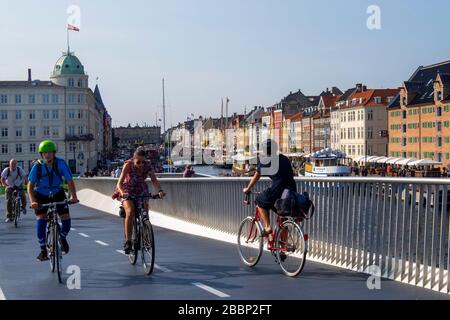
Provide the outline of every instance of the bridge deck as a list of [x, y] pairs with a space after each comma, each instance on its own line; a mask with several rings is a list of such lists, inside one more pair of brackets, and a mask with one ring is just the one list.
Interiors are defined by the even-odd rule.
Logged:
[[125, 256], [119, 252], [122, 245], [122, 222], [120, 218], [81, 206], [72, 207], [73, 229], [69, 239], [71, 253], [63, 259], [64, 267], [75, 264], [81, 268], [81, 290], [70, 290], [64, 285], [58, 285], [55, 276], [49, 272], [49, 263], [38, 263], [35, 259], [39, 251], [35, 234], [35, 217], [30, 213], [23, 219], [19, 229], [15, 230], [13, 226], [0, 223], [0, 294], [3, 290], [6, 299], [128, 299], [262, 299], [266, 300], [293, 299], [450, 299], [448, 295], [388, 280], [382, 280], [382, 290], [368, 291], [366, 284], [368, 276], [366, 275], [308, 261], [303, 273], [300, 277], [293, 279], [284, 276], [270, 255], [265, 253], [259, 265], [253, 270], [243, 267], [239, 259], [235, 246], [221, 242], [156, 228], [156, 261], [158, 268], [151, 277], [144, 276], [140, 265], [134, 267], [130, 266]]

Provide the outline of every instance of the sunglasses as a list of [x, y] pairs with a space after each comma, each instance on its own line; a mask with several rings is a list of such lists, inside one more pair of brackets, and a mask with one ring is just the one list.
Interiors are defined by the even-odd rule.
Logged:
[[146, 163], [145, 162], [145, 161], [138, 160], [137, 162], [136, 160], [136, 164], [139, 165]]

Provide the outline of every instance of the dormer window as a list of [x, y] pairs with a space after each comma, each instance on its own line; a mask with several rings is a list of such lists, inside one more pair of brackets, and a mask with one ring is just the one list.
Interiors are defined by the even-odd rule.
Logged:
[[442, 92], [440, 91], [439, 90], [436, 94], [436, 101], [442, 101]]
[[375, 97], [374, 99], [376, 104], [381, 104], [382, 100], [382, 98], [380, 97]]
[[70, 87], [74, 87], [74, 79], [70, 78], [69, 80], [68, 78], [68, 86]]
[[402, 96], [402, 105], [407, 105], [407, 99], [405, 95], [403, 98]]

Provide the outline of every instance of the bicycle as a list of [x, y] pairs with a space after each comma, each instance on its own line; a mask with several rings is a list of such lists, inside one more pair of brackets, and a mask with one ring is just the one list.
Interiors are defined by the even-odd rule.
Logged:
[[21, 214], [22, 206], [22, 200], [20, 196], [19, 192], [23, 192], [23, 190], [18, 188], [14, 188], [12, 192], [12, 194], [13, 210], [12, 208], [14, 224], [15, 228], [18, 228], [18, 225]]
[[58, 277], [58, 282], [62, 284], [62, 257], [61, 234], [61, 228], [58, 217], [57, 211], [57, 206], [64, 205], [71, 205], [75, 203], [65, 200], [61, 202], [52, 202], [47, 204], [39, 205], [40, 210], [48, 208], [47, 217], [46, 216], [47, 221], [46, 242], [47, 249], [50, 254], [50, 263], [51, 271], [53, 274], [56, 270]]
[[144, 215], [145, 211], [144, 204], [144, 200], [149, 199], [160, 199], [159, 195], [152, 195], [148, 196], [129, 196], [124, 199], [127, 200], [132, 200], [135, 204], [135, 218], [133, 222], [133, 228], [132, 239], [133, 247], [131, 253], [127, 256], [131, 265], [136, 265], [139, 253], [141, 251], [142, 264], [146, 275], [151, 275], [154, 269], [155, 251], [155, 245], [153, 228], [148, 216]]
[[[290, 277], [297, 277], [303, 270], [306, 261], [308, 249], [308, 236], [304, 231], [305, 217], [284, 217], [278, 216], [276, 226], [271, 235], [273, 240], [268, 241], [267, 248], [276, 259], [276, 263], [279, 264], [284, 274]], [[256, 207], [254, 216], [250, 216], [244, 219], [239, 226], [238, 237], [238, 249], [241, 260], [249, 267], [255, 267], [259, 262], [263, 252], [264, 239], [263, 234], [263, 224], [261, 218], [261, 214], [258, 207]], [[250, 197], [251, 193], [246, 194], [244, 203], [250, 205]]]

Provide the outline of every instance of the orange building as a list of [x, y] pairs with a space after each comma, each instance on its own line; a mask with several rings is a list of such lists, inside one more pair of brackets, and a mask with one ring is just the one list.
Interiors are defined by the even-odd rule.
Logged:
[[409, 80], [400, 87], [400, 93], [388, 108], [389, 152], [389, 156], [396, 157], [436, 160], [443, 163], [443, 167], [450, 168], [450, 61], [424, 67], [419, 67]]

